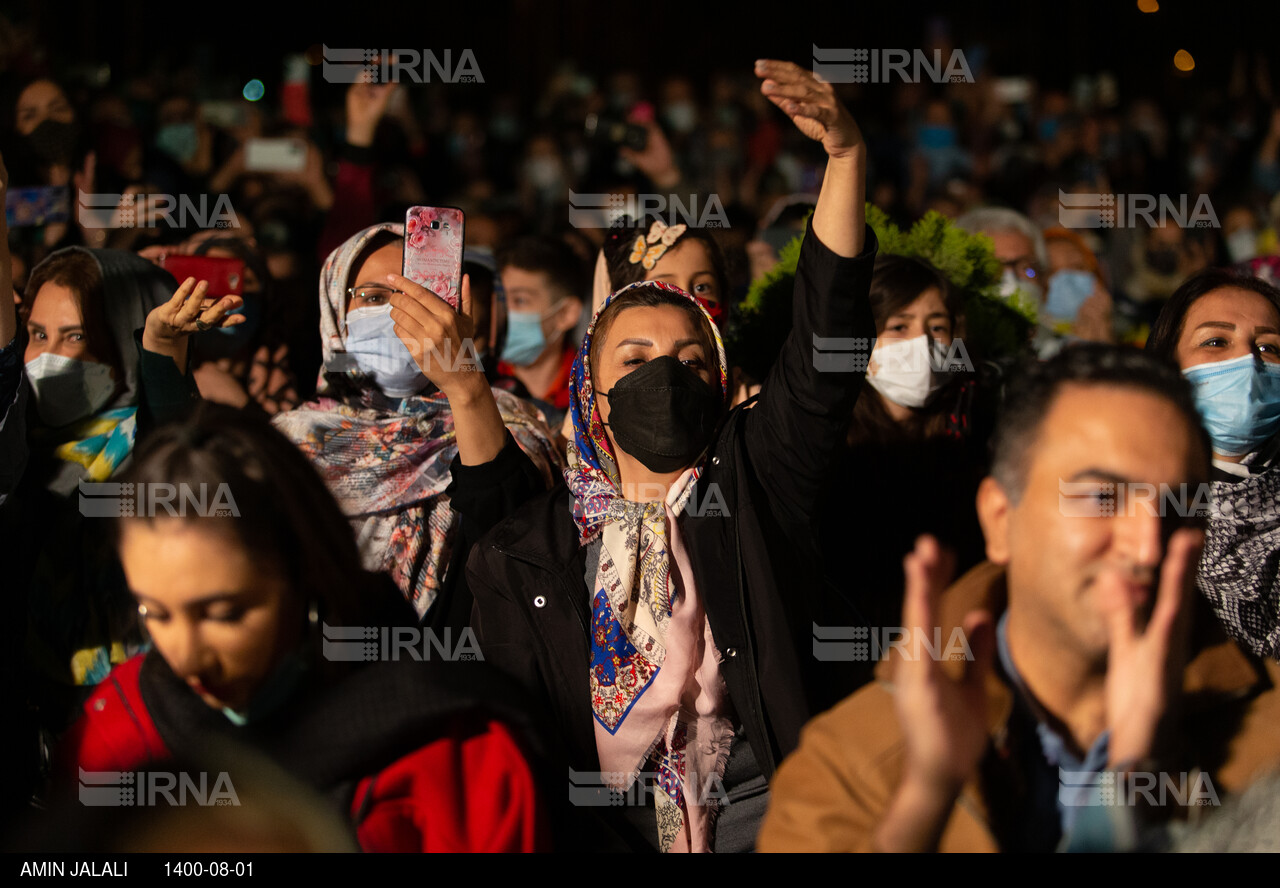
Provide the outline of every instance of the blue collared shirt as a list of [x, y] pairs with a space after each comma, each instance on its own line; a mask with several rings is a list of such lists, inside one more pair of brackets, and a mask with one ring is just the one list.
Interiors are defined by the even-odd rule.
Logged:
[[1045, 709], [1026, 686], [1012, 660], [1007, 639], [1007, 610], [997, 623], [997, 647], [1001, 665], [1020, 698], [1024, 709], [1035, 722], [1035, 735], [1038, 739], [1041, 757], [1028, 771], [1031, 808], [1025, 822], [1024, 837], [1032, 846], [1057, 843], [1057, 838], [1050, 840], [1050, 834], [1056, 831], [1058, 837], [1070, 834], [1082, 808], [1104, 804], [1106, 783], [1103, 773], [1107, 766], [1109, 750], [1109, 732], [1104, 730], [1081, 760], [1073, 754], [1066, 739], [1051, 727], [1040, 715]]

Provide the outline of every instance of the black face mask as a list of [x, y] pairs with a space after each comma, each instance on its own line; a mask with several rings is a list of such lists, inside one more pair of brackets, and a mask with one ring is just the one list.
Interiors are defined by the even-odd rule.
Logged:
[[669, 473], [691, 466], [706, 448], [723, 411], [723, 400], [719, 393], [692, 370], [673, 357], [663, 356], [646, 363], [617, 382], [609, 393], [601, 393], [609, 398], [610, 409], [609, 426], [619, 447], [654, 472]]
[[33, 157], [39, 162], [45, 164], [70, 164], [73, 160], [80, 131], [76, 124], [44, 119], [26, 138], [27, 146]]

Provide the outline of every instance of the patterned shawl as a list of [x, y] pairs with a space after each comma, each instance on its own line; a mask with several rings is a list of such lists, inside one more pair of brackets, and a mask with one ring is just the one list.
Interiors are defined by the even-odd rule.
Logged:
[[[338, 394], [331, 385], [333, 357], [343, 353], [347, 288], [363, 251], [381, 231], [403, 237], [403, 225], [384, 223], [362, 230], [334, 251], [325, 263], [320, 280], [321, 331], [324, 360], [316, 400], [275, 416], [272, 422], [312, 460], [355, 529], [365, 568], [388, 573], [423, 618], [443, 587], [460, 523], [444, 493], [451, 480], [449, 467], [457, 451], [453, 417], [445, 395], [434, 389], [403, 399], [389, 398], [368, 384], [356, 394]], [[531, 406], [508, 393], [494, 389], [499, 410], [513, 437], [549, 481], [561, 462], [543, 417]]]
[[[665, 502], [633, 502], [624, 498], [615, 459], [596, 405], [588, 360], [599, 311], [584, 336], [570, 379], [570, 407], [574, 435], [568, 447], [567, 484], [575, 499], [574, 514], [582, 546], [600, 538], [599, 559], [592, 588], [592, 624], [590, 682], [596, 741], [604, 782], [624, 791], [635, 782], [653, 783], [661, 851], [711, 850], [718, 798], [732, 734], [727, 692], [719, 671], [720, 655], [714, 643], [675, 517], [686, 507], [702, 466], [689, 467], [672, 486]], [[727, 395], [727, 361], [717, 328], [704, 308], [688, 293], [663, 283], [639, 282], [619, 290], [604, 303], [637, 286], [665, 289], [697, 304], [716, 340], [721, 395]]]
[[1280, 465], [1274, 462], [1266, 470], [1235, 481], [1214, 481], [1204, 551], [1198, 567], [1197, 585], [1210, 602], [1216, 615], [1234, 638], [1257, 655], [1280, 658]]

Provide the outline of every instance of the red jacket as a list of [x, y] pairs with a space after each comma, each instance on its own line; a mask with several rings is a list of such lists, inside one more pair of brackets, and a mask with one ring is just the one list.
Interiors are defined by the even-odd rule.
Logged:
[[[548, 849], [547, 832], [533, 774], [512, 732], [501, 722], [490, 720], [485, 731], [465, 730], [461, 725], [358, 782], [350, 813], [360, 847], [367, 852], [528, 852]], [[147, 710], [138, 681], [144, 656], [138, 656], [115, 668], [84, 705], [84, 713], [65, 738], [62, 751], [70, 763], [87, 771], [135, 771], [171, 755]]]

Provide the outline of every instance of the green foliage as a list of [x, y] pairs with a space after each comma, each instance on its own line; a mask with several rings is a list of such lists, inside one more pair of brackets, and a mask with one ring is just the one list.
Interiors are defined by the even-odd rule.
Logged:
[[[877, 236], [880, 254], [901, 255], [923, 260], [938, 268], [960, 294], [964, 313], [964, 337], [968, 351], [977, 358], [995, 360], [1023, 353], [1037, 323], [1037, 307], [1019, 294], [1006, 300], [997, 293], [1003, 269], [994, 256], [992, 241], [984, 235], [968, 233], [934, 210], [929, 212], [904, 233], [880, 208], [866, 204], [866, 220]], [[725, 341], [731, 361], [759, 381], [763, 378], [791, 327], [792, 293], [802, 240], [799, 235], [783, 249], [778, 265], [752, 283], [731, 324]]]

